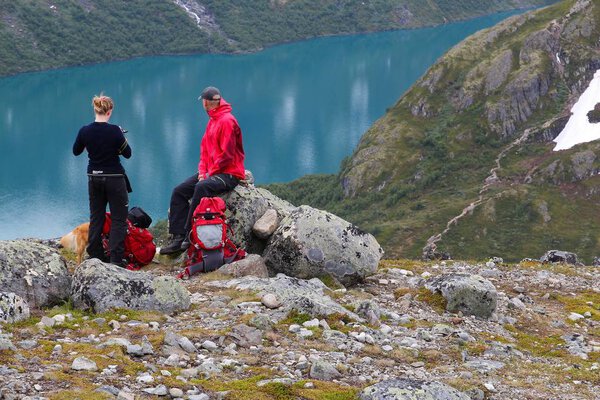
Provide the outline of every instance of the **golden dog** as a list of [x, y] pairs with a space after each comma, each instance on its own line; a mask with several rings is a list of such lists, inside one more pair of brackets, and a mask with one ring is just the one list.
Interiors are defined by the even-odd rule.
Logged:
[[88, 243], [89, 225], [89, 221], [76, 227], [72, 231], [65, 235], [60, 239], [60, 243], [64, 248], [73, 252], [77, 254], [77, 264], [79, 265], [82, 261], [83, 255], [86, 250]]

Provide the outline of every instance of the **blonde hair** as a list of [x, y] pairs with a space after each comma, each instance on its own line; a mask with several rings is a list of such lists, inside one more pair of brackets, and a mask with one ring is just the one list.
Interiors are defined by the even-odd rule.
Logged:
[[114, 105], [113, 100], [109, 97], [102, 94], [94, 96], [92, 103], [95, 113], [99, 115], [104, 115], [108, 112], [113, 109]]

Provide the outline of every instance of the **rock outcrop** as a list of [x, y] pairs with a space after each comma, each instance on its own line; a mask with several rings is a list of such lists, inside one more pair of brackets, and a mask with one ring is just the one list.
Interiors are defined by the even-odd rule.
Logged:
[[0, 291], [14, 294], [26, 300], [30, 307], [47, 307], [62, 303], [68, 299], [71, 280], [64, 260], [56, 250], [47, 246], [27, 240], [16, 240], [12, 241], [0, 241]]
[[324, 277], [329, 276], [346, 286], [354, 285], [375, 272], [383, 251], [373, 236], [332, 214], [306, 206], [300, 206], [282, 220], [278, 228], [272, 236], [264, 253], [265, 261], [271, 273], [283, 273], [289, 276], [307, 279], [315, 277]]
[[90, 259], [82, 263], [75, 271], [71, 288], [71, 298], [75, 307], [83, 309], [89, 309], [95, 312], [103, 312], [116, 308], [126, 308], [136, 310], [151, 310], [170, 313], [187, 309], [190, 305], [190, 298], [189, 293], [179, 281], [169, 276], [155, 276], [145, 272], [137, 271], [133, 272], [110, 264], [106, 264], [96, 259]]
[[550, 250], [543, 255], [540, 259], [540, 262], [545, 263], [564, 263], [573, 265], [577, 265], [579, 264], [577, 255], [574, 253], [565, 251], [557, 250]]

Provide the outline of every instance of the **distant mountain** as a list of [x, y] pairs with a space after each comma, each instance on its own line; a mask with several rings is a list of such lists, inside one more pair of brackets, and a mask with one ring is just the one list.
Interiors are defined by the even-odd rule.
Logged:
[[[309, 176], [287, 185], [271, 185], [270, 190], [296, 204], [306, 203], [329, 210], [375, 234], [389, 256], [421, 256], [424, 249], [430, 254], [448, 252], [455, 257], [479, 259], [500, 254], [506, 259], [516, 260], [525, 257], [540, 257], [546, 250], [558, 248], [576, 252], [589, 262], [600, 253], [600, 144], [598, 140], [555, 152], [553, 140], [562, 131], [571, 115], [570, 109], [588, 87], [600, 65], [600, 0], [568, 0], [549, 7], [511, 18], [494, 27], [473, 35], [449, 51], [366, 132], [352, 156], [345, 160], [338, 176]], [[583, 113], [596, 122], [593, 101]]]
[[319, 36], [415, 27], [442, 23], [510, 9], [550, 4], [553, 0], [430, 0], [425, 2], [414, 0], [367, 0], [359, 2], [348, 0], [325, 0], [317, 2], [310, 0], [132, 0], [125, 1], [112, 0], [17, 0], [0, 2], [0, 75], [51, 68], [130, 58], [144, 55], [219, 52], [255, 51], [269, 45]]

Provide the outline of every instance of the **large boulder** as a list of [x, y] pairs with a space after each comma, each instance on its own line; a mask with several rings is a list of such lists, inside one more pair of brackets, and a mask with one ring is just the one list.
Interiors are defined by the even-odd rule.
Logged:
[[30, 310], [26, 301], [19, 296], [13, 293], [0, 292], [0, 322], [12, 323], [27, 319], [30, 317]]
[[189, 309], [190, 303], [190, 294], [181, 283], [171, 276], [156, 276], [142, 271], [131, 271], [109, 264], [104, 263], [96, 259], [89, 259], [82, 263], [75, 271], [71, 288], [71, 295], [74, 307], [82, 309], [90, 309], [95, 312], [99, 313], [116, 308], [125, 308], [137, 310], [158, 311], [168, 313]]
[[430, 382], [411, 379], [392, 379], [377, 383], [364, 389], [360, 394], [359, 400], [470, 400], [469, 396], [461, 392], [446, 384], [434, 381]]
[[257, 188], [252, 185], [238, 185], [235, 189], [222, 196], [227, 205], [227, 210], [228, 222], [233, 232], [232, 241], [238, 246], [250, 253], [262, 254], [266, 244], [266, 240], [259, 238], [253, 231], [253, 227], [258, 220], [270, 209], [275, 210], [279, 216], [287, 216], [295, 207], [288, 202], [279, 198], [263, 188]]
[[283, 273], [290, 276], [306, 279], [330, 276], [345, 286], [351, 286], [362, 281], [365, 277], [373, 274], [376, 270], [383, 251], [373, 236], [359, 229], [353, 225], [330, 213], [312, 208], [308, 206], [300, 206], [281, 221], [278, 228], [272, 236], [263, 255], [270, 273]]
[[60, 255], [57, 250], [42, 244], [26, 240], [16, 240], [12, 241], [0, 241], [0, 291], [14, 294], [26, 300], [30, 307], [47, 307], [62, 303], [69, 298], [69, 290], [71, 282], [64, 259]]
[[486, 279], [478, 275], [462, 274], [446, 274], [431, 279], [426, 283], [426, 288], [433, 292], [441, 293], [447, 302], [446, 310], [450, 312], [461, 312], [466, 315], [473, 315], [482, 318], [489, 318], [496, 309], [497, 301], [497, 291], [494, 285]]

